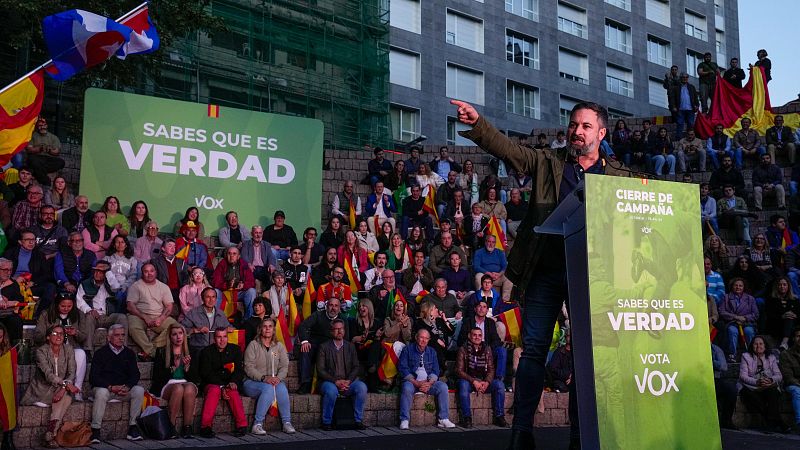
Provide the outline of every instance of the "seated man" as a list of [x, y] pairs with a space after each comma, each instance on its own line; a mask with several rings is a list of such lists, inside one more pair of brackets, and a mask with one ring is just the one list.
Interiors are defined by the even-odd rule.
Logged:
[[[458, 174], [455, 170], [451, 170], [443, 177], [447, 181], [440, 186], [439, 186], [435, 194], [435, 200], [437, 215], [441, 218], [445, 217], [446, 210], [449, 204], [453, 202], [455, 192], [461, 190], [460, 186], [457, 184]], [[433, 237], [429, 235], [425, 237], [430, 241]]]
[[709, 183], [711, 190], [711, 195], [716, 199], [723, 197], [723, 189], [725, 185], [729, 184], [733, 186], [736, 192], [745, 192], [745, 181], [742, 173], [740, 169], [734, 167], [732, 158], [729, 154], [722, 157], [722, 167], [713, 171]]
[[40, 116], [36, 125], [36, 131], [32, 136], [25, 150], [27, 158], [27, 164], [31, 170], [33, 175], [40, 184], [48, 187], [51, 183], [48, 174], [57, 172], [65, 167], [65, 161], [59, 157], [61, 147], [61, 143], [58, 137], [48, 131], [47, 120]]
[[510, 191], [510, 200], [505, 205], [507, 213], [507, 230], [512, 238], [516, 237], [517, 228], [518, 228], [525, 216], [528, 210], [528, 203], [522, 199], [522, 195], [520, 189], [515, 188]]
[[686, 131], [686, 136], [679, 141], [677, 147], [678, 171], [684, 173], [688, 171], [690, 162], [697, 161], [700, 172], [705, 172], [706, 168], [706, 149], [701, 139], [697, 138], [694, 130], [690, 129]]
[[475, 289], [480, 289], [481, 285], [481, 277], [485, 274], [490, 275], [494, 281], [494, 287], [501, 287], [501, 295], [503, 301], [509, 301], [513, 287], [513, 283], [505, 277], [504, 273], [507, 266], [506, 256], [504, 252], [495, 248], [496, 238], [492, 235], [487, 235], [485, 239], [484, 247], [476, 251], [473, 257], [474, 283]]
[[68, 292], [75, 293], [81, 282], [91, 276], [91, 269], [95, 263], [96, 257], [94, 253], [84, 248], [84, 240], [80, 232], [74, 231], [68, 235], [67, 246], [63, 247], [56, 255], [54, 262], [54, 271], [55, 277], [59, 290]]
[[419, 226], [423, 229], [427, 240], [433, 239], [433, 224], [431, 216], [424, 208], [425, 199], [421, 195], [421, 190], [420, 186], [411, 186], [411, 196], [405, 198], [402, 203], [402, 215], [400, 233], [405, 241], [408, 237], [408, 230], [409, 226]]
[[413, 298], [403, 286], [397, 286], [394, 272], [390, 269], [384, 270], [384, 282], [373, 287], [369, 292], [368, 297], [373, 302], [374, 316], [375, 323], [382, 324], [387, 317], [392, 317], [392, 309], [397, 301], [405, 302], [407, 305], [406, 311], [409, 316], [414, 316], [414, 303]]
[[491, 348], [484, 342], [482, 330], [477, 327], [469, 328], [469, 339], [460, 346], [456, 359], [456, 365], [455, 372], [458, 378], [458, 396], [463, 420], [461, 426], [465, 428], [472, 428], [472, 417], [470, 403], [470, 393], [474, 391], [480, 394], [490, 393], [492, 397], [492, 403], [494, 415], [493, 423], [498, 426], [504, 428], [508, 426], [504, 416], [505, 388], [501, 380], [494, 376], [495, 371]]
[[782, 184], [783, 180], [783, 170], [773, 163], [769, 154], [763, 154], [761, 157], [761, 164], [754, 168], [752, 174], [752, 182], [754, 193], [754, 204], [756, 211], [763, 211], [762, 200], [764, 195], [771, 195], [776, 197], [778, 205], [778, 209], [785, 209], [785, 189]]
[[225, 215], [226, 225], [219, 230], [219, 239], [220, 245], [227, 248], [228, 247], [235, 246], [240, 249], [245, 241], [250, 240], [250, 234], [246, 227], [239, 226], [238, 214], [234, 211], [230, 211]]
[[374, 158], [368, 162], [368, 171], [370, 184], [374, 186], [376, 182], [381, 181], [392, 171], [392, 163], [384, 158], [384, 150], [380, 147], [375, 147], [373, 151]]
[[454, 295], [459, 305], [463, 304], [465, 299], [475, 291], [472, 287], [471, 275], [468, 269], [463, 266], [462, 261], [458, 253], [454, 252], [450, 254], [450, 267], [441, 272], [441, 276], [447, 283], [449, 293]]
[[279, 209], [274, 215], [274, 223], [266, 227], [264, 231], [264, 239], [271, 243], [275, 255], [277, 259], [286, 260], [289, 258], [289, 252], [291, 248], [298, 245], [298, 240], [296, 234], [291, 226], [285, 224], [285, 213]]
[[548, 362], [546, 368], [548, 383], [556, 392], [569, 392], [572, 383], [573, 371], [573, 358], [571, 350], [571, 336], [568, 332], [565, 336], [565, 343], [557, 348]]
[[116, 323], [128, 329], [128, 322], [126, 312], [119, 303], [107, 281], [107, 277], [114, 275], [110, 271], [111, 265], [103, 259], [94, 263], [92, 277], [81, 282], [78, 288], [76, 296], [76, 307], [85, 314], [88, 350], [93, 350], [95, 331], [99, 328], [109, 328]]
[[51, 266], [44, 255], [36, 244], [36, 240], [33, 231], [25, 230], [20, 233], [16, 246], [7, 248], [4, 254], [13, 264], [12, 272], [8, 274], [13, 280], [17, 280], [24, 274], [30, 274], [30, 280], [34, 283], [31, 287], [31, 294], [39, 297], [35, 315], [37, 317], [43, 311], [47, 309], [55, 297], [56, 291]]
[[[286, 282], [292, 287], [295, 298], [300, 299], [303, 295], [308, 282], [309, 272], [309, 266], [303, 263], [303, 252], [299, 246], [292, 246], [289, 259], [283, 262], [281, 266]], [[336, 260], [336, 253], [334, 248], [334, 261]], [[316, 284], [316, 286], [321, 286], [324, 282], [320, 284]], [[326, 258], [328, 253], [326, 251]]]
[[190, 352], [193, 359], [195, 359], [201, 350], [213, 344], [214, 340], [213, 331], [220, 328], [225, 328], [228, 332], [232, 332], [233, 330], [226, 316], [220, 309], [216, 307], [217, 295], [215, 288], [207, 287], [201, 291], [202, 304], [186, 312], [181, 323], [185, 328]]
[[758, 131], [750, 128], [751, 124], [751, 120], [745, 117], [740, 120], [741, 129], [735, 133], [733, 140], [737, 155], [737, 163], [739, 159], [737, 154], [741, 153], [742, 157], [749, 156], [754, 158], [765, 154], [766, 150], [763, 145], [761, 137]]
[[449, 419], [449, 409], [448, 386], [443, 382], [438, 380], [438, 374], [440, 370], [436, 351], [428, 345], [430, 334], [427, 329], [419, 329], [415, 336], [415, 343], [411, 343], [404, 348], [399, 356], [398, 369], [398, 375], [402, 381], [400, 397], [400, 429], [405, 430], [409, 429], [410, 411], [413, 397], [416, 392], [436, 396], [438, 405], [437, 426], [443, 428], [452, 428], [456, 427]]
[[365, 271], [366, 280], [363, 289], [368, 291], [377, 286], [383, 283], [384, 272], [386, 271], [387, 257], [386, 253], [382, 252], [379, 252], [374, 255], [374, 267]]
[[140, 374], [135, 355], [131, 349], [125, 346], [126, 338], [126, 331], [124, 326], [120, 324], [113, 324], [108, 330], [108, 344], [94, 352], [89, 377], [89, 381], [93, 388], [93, 398], [91, 426], [92, 430], [91, 443], [100, 443], [100, 432], [107, 404], [111, 400], [130, 400], [129, 409], [129, 425], [127, 433], [127, 440], [142, 440], [136, 421], [142, 410], [142, 404], [145, 391], [143, 387], [138, 385], [140, 378]]
[[12, 230], [12, 239], [14, 234], [18, 233], [22, 230], [32, 228], [39, 224], [40, 210], [44, 205], [42, 201], [44, 195], [42, 187], [38, 185], [29, 186], [25, 195], [25, 199], [15, 204], [13, 211], [11, 226]]
[[259, 225], [254, 225], [251, 229], [251, 240], [245, 241], [241, 248], [241, 258], [246, 262], [253, 273], [256, 280], [260, 280], [265, 288], [268, 287], [269, 274], [276, 268], [278, 263], [273, 251], [271, 244], [263, 239], [263, 228]]
[[[212, 272], [212, 258], [210, 258], [208, 248], [202, 240], [197, 239], [198, 231], [198, 227], [194, 221], [189, 220], [180, 227], [181, 236], [175, 240], [175, 255], [180, 254], [183, 261], [183, 271], [188, 274], [195, 267], [203, 268], [206, 272], [206, 277]], [[179, 284], [183, 285], [184, 281]]]
[[[314, 286], [318, 287], [330, 281], [331, 281], [333, 272], [337, 267], [338, 256], [336, 248], [328, 248], [322, 261], [311, 269], [311, 276]], [[300, 268], [302, 253], [298, 247], [297, 252], [298, 263], [295, 267]], [[287, 280], [289, 277], [285, 263], [282, 268], [287, 275]], [[301, 268], [308, 268], [304, 264]]]
[[62, 212], [60, 218], [62, 226], [69, 232], [75, 231], [82, 232], [84, 228], [92, 224], [92, 219], [94, 212], [89, 207], [89, 198], [83, 195], [79, 195], [75, 197], [75, 206], [67, 209]]
[[[156, 269], [156, 276], [159, 281], [167, 285], [170, 290], [173, 299], [179, 307], [179, 301], [178, 303], [180, 289], [187, 281], [188, 277], [188, 273], [185, 260], [176, 256], [176, 241], [171, 238], [167, 238], [162, 241], [160, 252], [149, 263], [153, 264]], [[176, 316], [180, 311], [175, 311]]]
[[331, 274], [331, 281], [318, 286], [316, 293], [316, 298], [318, 303], [327, 301], [331, 298], [337, 298], [342, 303], [352, 299], [352, 294], [350, 285], [344, 281], [345, 275], [344, 267], [336, 266]]
[[782, 115], [776, 115], [774, 118], [774, 126], [768, 129], [765, 135], [768, 152], [773, 162], [777, 162], [776, 155], [776, 150], [787, 153], [790, 165], [794, 165], [795, 161], [795, 137], [794, 132], [790, 127], [784, 126], [784, 119]]
[[457, 341], [459, 347], [463, 346], [467, 341], [471, 341], [471, 330], [477, 328], [481, 330], [481, 342], [485, 342], [488, 347], [492, 350], [495, 364], [495, 377], [498, 381], [503, 382], [506, 372], [507, 352], [503, 342], [498, 333], [498, 326], [494, 319], [487, 317], [489, 307], [486, 298], [481, 298], [474, 308], [474, 315], [470, 316], [464, 318]]
[[419, 302], [421, 304], [425, 302], [430, 302], [438, 308], [440, 312], [444, 314], [448, 318], [454, 318], [459, 321], [462, 317], [462, 313], [457, 300], [454, 295], [448, 292], [448, 288], [447, 281], [442, 278], [437, 278], [434, 283], [434, 289]]
[[[127, 303], [129, 330], [131, 339], [143, 350], [137, 356], [144, 361], [149, 361], [154, 356], [156, 348], [167, 344], [169, 326], [178, 322], [170, 316], [173, 309], [174, 303], [171, 293], [167, 285], [156, 279], [156, 267], [151, 263], [145, 263], [141, 269], [141, 279], [133, 283], [128, 290]], [[148, 330], [155, 332], [157, 336], [151, 341], [147, 334]]]
[[723, 196], [717, 203], [717, 217], [720, 228], [731, 228], [736, 231], [737, 241], [749, 247], [751, 243], [749, 228], [748, 211], [746, 203], [741, 197], [735, 196], [735, 188], [731, 185], [726, 185], [723, 189]]
[[488, 225], [490, 218], [483, 214], [483, 206], [480, 202], [472, 205], [470, 215], [464, 218], [464, 223], [463, 227], [464, 233], [464, 244], [474, 250], [478, 249], [484, 246], [484, 240], [486, 236]]
[[358, 378], [359, 370], [358, 356], [355, 345], [345, 338], [346, 326], [344, 320], [337, 318], [330, 321], [330, 333], [331, 339], [321, 344], [316, 359], [317, 378], [321, 381], [320, 390], [322, 397], [322, 430], [329, 431], [333, 429], [332, 423], [335, 404], [339, 396], [346, 397], [355, 396], [353, 404], [355, 424], [355, 429], [362, 430], [367, 429], [363, 422], [363, 413], [368, 391], [366, 384]]
[[25, 199], [27, 190], [32, 186], [37, 185], [37, 183], [33, 178], [31, 169], [26, 166], [22, 166], [19, 170], [18, 174], [19, 178], [17, 182], [12, 183], [7, 186], [12, 195], [7, 199], [10, 207], [14, 207], [19, 202]]
[[462, 244], [461, 240], [457, 236], [458, 229], [453, 227], [451, 220], [446, 218], [440, 219], [439, 231], [434, 238], [432, 246], [441, 245], [441, 237], [442, 233], [446, 232], [450, 233], [453, 240], [453, 245], [460, 247]]
[[242, 301], [244, 305], [244, 320], [249, 319], [253, 315], [252, 304], [256, 297], [255, 283], [255, 279], [246, 262], [240, 258], [240, 254], [239, 249], [235, 246], [231, 246], [226, 249], [225, 256], [217, 265], [213, 273], [212, 282], [213, 287], [217, 289], [218, 299], [217, 307], [219, 307], [222, 301], [223, 295], [223, 290], [236, 290], [238, 301]]
[[303, 242], [299, 247], [303, 254], [302, 262], [305, 264], [316, 264], [320, 262], [325, 252], [325, 247], [321, 244], [316, 242], [317, 232], [316, 228], [313, 227], [309, 227], [304, 230], [303, 238]]
[[783, 379], [783, 384], [792, 401], [792, 406], [794, 414], [794, 422], [792, 430], [795, 434], [800, 433], [800, 329], [795, 329], [792, 335], [792, 344], [790, 348], [780, 354], [780, 366]]
[[350, 180], [344, 181], [343, 192], [334, 195], [332, 200], [329, 218], [338, 217], [342, 224], [349, 224], [350, 211], [351, 205], [356, 219], [357, 220], [362, 214], [362, 206], [360, 196], [353, 194], [354, 183]]
[[[340, 310], [340, 301], [335, 297], [330, 299], [326, 302], [325, 309], [316, 311], [302, 322], [298, 330], [298, 338], [301, 344], [299, 347], [300, 351], [299, 357], [300, 361], [298, 369], [300, 381], [300, 386], [297, 392], [299, 394], [308, 394], [311, 390], [312, 374], [312, 363], [316, 361], [317, 353], [321, 345], [329, 339], [331, 326], [332, 321], [338, 318]], [[344, 333], [347, 334], [346, 328]]]
[[36, 246], [44, 255], [49, 260], [54, 258], [59, 249], [66, 244], [68, 234], [66, 229], [56, 223], [56, 212], [54, 207], [49, 205], [43, 205], [40, 209], [40, 217], [39, 222], [32, 230], [36, 237]]
[[[724, 127], [720, 124], [716, 124], [714, 130], [714, 134], [706, 140], [706, 153], [711, 160], [713, 169], [717, 171], [720, 167], [720, 161], [725, 155], [733, 157], [734, 153], [731, 149], [731, 140], [724, 132]], [[741, 167], [741, 160], [737, 161], [737, 166]]]
[[433, 247], [430, 252], [429, 259], [429, 267], [434, 276], [439, 276], [443, 270], [450, 266], [450, 261], [449, 256], [451, 252], [457, 252], [461, 258], [461, 261], [467, 261], [467, 256], [462, 248], [454, 245], [452, 232], [441, 232], [441, 243]]
[[214, 329], [213, 339], [214, 343], [204, 348], [201, 352], [199, 358], [199, 366], [200, 388], [204, 394], [205, 399], [202, 410], [201, 421], [201, 427], [198, 434], [204, 438], [213, 438], [215, 434], [212, 429], [216, 409], [221, 397], [226, 400], [235, 421], [235, 428], [234, 435], [238, 437], [244, 436], [247, 432], [247, 421], [239, 392], [244, 380], [244, 373], [243, 355], [238, 345], [228, 343], [228, 330], [223, 327]]
[[703, 235], [711, 234], [711, 233], [719, 235], [719, 229], [717, 217], [717, 203], [715, 199], [709, 195], [710, 191], [709, 183], [700, 183], [700, 194], [701, 218], [703, 229]]
[[406, 290], [414, 297], [420, 292], [424, 290], [429, 290], [433, 288], [434, 277], [432, 271], [425, 264], [425, 252], [422, 250], [416, 250], [414, 253], [414, 260], [412, 266], [403, 271], [402, 283]]
[[163, 243], [162, 239], [158, 237], [158, 231], [159, 227], [156, 221], [151, 220], [145, 224], [145, 234], [141, 237], [137, 239], [135, 243], [134, 254], [135, 259], [141, 264], [150, 260], [156, 257]]
[[368, 196], [367, 200], [365, 217], [371, 232], [374, 234], [378, 234], [382, 228], [383, 224], [388, 221], [391, 225], [393, 230], [396, 229], [396, 223], [393, 215], [396, 211], [396, 207], [392, 196], [384, 191], [384, 186], [382, 181], [377, 181], [373, 186], [374, 192]]
[[[446, 219], [450, 221], [454, 228], [463, 228], [464, 218], [469, 216], [469, 212], [470, 208], [469, 203], [465, 198], [465, 194], [462, 189], [458, 189], [453, 192], [452, 198], [448, 204], [444, 214], [440, 215], [440, 223]], [[439, 243], [438, 236], [435, 240], [435, 244]]]

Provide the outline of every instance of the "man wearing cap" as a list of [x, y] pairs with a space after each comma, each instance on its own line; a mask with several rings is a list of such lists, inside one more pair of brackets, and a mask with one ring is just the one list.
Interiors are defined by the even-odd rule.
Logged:
[[277, 260], [272, 250], [271, 244], [263, 239], [264, 233], [263, 227], [259, 225], [254, 225], [251, 229], [251, 239], [244, 242], [241, 248], [241, 258], [246, 262], [253, 273], [256, 280], [260, 280], [264, 285], [265, 289], [269, 284], [268, 276], [277, 266]]
[[250, 235], [246, 227], [240, 226], [237, 212], [233, 211], [229, 211], [225, 217], [227, 225], [219, 229], [219, 241], [221, 245], [225, 247], [236, 246], [241, 249], [244, 242], [250, 240]]
[[175, 242], [176, 254], [183, 254], [184, 266], [188, 274], [194, 267], [200, 267], [206, 270], [206, 277], [212, 272], [211, 259], [206, 244], [197, 238], [198, 230], [197, 224], [194, 221], [188, 220], [180, 227], [181, 237], [177, 238]]
[[288, 260], [291, 247], [298, 245], [298, 241], [297, 236], [291, 226], [285, 224], [285, 213], [281, 210], [277, 210], [274, 215], [274, 223], [266, 227], [264, 231], [264, 239], [272, 244], [273, 251], [277, 259], [284, 260]]
[[237, 296], [238, 300], [243, 302], [245, 308], [243, 320], [248, 320], [253, 314], [252, 304], [256, 297], [255, 280], [247, 262], [241, 259], [239, 249], [235, 246], [229, 246], [225, 252], [225, 256], [217, 265], [213, 273], [212, 282], [213, 287], [218, 290], [218, 307], [221, 302], [223, 295], [222, 290], [234, 290], [238, 293]]
[[[134, 282], [128, 290], [127, 303], [129, 330], [130, 337], [143, 351], [138, 355], [142, 361], [148, 361], [154, 356], [156, 348], [167, 344], [169, 326], [177, 323], [170, 315], [173, 309], [174, 303], [170, 288], [156, 278], [156, 266], [152, 263], [145, 263], [141, 269], [141, 279]], [[151, 341], [147, 334], [148, 330], [155, 332], [157, 336]]]
[[379, 181], [383, 181], [383, 178], [392, 171], [392, 163], [384, 158], [384, 150], [380, 147], [377, 147], [373, 150], [374, 158], [368, 162], [368, 168], [370, 183], [372, 185]]
[[86, 326], [88, 350], [93, 350], [95, 330], [99, 328], [108, 328], [112, 325], [119, 324], [128, 329], [128, 322], [123, 305], [119, 304], [108, 283], [107, 279], [111, 264], [104, 260], [99, 260], [92, 267], [93, 272], [92, 277], [87, 279], [80, 283], [76, 296], [76, 306], [86, 317], [87, 321]]

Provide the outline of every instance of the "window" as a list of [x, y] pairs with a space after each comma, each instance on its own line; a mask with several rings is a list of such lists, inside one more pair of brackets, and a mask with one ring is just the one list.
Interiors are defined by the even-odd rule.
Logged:
[[727, 60], [726, 51], [724, 32], [717, 29], [715, 33], [716, 39], [716, 60], [718, 64], [725, 65]]
[[560, 2], [558, 4], [558, 30], [586, 39], [588, 36], [586, 11], [570, 5]]
[[505, 0], [505, 11], [534, 21], [538, 21], [538, 0]]
[[394, 27], [406, 30], [415, 33], [420, 34], [421, 30], [421, 7], [420, 0], [392, 0], [390, 11], [390, 25]]
[[537, 39], [511, 30], [506, 30], [506, 52], [507, 60], [533, 69], [539, 69], [539, 48]]
[[461, 100], [482, 105], [484, 104], [484, 91], [483, 80], [484, 76], [482, 72], [477, 71], [448, 63], [446, 75], [446, 93], [447, 97]]
[[632, 54], [632, 44], [631, 29], [629, 26], [606, 19], [605, 28], [605, 41], [607, 47], [629, 54]]
[[389, 55], [390, 69], [390, 83], [408, 87], [416, 89], [420, 89], [420, 55], [415, 53], [408, 52], [403, 50], [392, 48]]
[[605, 0], [605, 3], [612, 5], [627, 11], [631, 11], [631, 4], [630, 0]]
[[661, 0], [646, 0], [646, 17], [647, 19], [670, 28], [670, 8], [669, 3]]
[[447, 145], [475, 146], [475, 144], [467, 138], [465, 138], [458, 134], [459, 131], [465, 131], [471, 129], [471, 127], [460, 122], [454, 117], [447, 117]]
[[654, 78], [648, 78], [649, 98], [649, 103], [653, 105], [665, 108], [668, 108], [667, 90], [663, 88], [662, 80]]
[[625, 119], [633, 116], [631, 114], [624, 111], [618, 110], [612, 108], [608, 108], [608, 113], [609, 121], [613, 120], [615, 121], [621, 119]]
[[628, 97], [633, 98], [634, 94], [633, 89], [633, 72], [629, 69], [623, 68], [612, 65], [607, 65], [606, 77], [607, 91]]
[[564, 96], [560, 96], [559, 101], [559, 121], [562, 126], [568, 126], [570, 119], [572, 110], [576, 104], [580, 102], [579, 100]]
[[705, 17], [685, 9], [685, 33], [690, 36], [694, 37], [701, 40], [707, 40], [707, 26]]
[[715, 21], [715, 25], [717, 29], [724, 31], [725, 29], [725, 24], [724, 5], [723, 0], [714, 0]]
[[583, 55], [564, 48], [559, 48], [559, 67], [560, 77], [575, 81], [582, 84], [589, 84], [588, 80], [589, 74], [588, 63], [588, 59], [586, 55]]
[[647, 46], [647, 51], [648, 61], [667, 67], [672, 66], [672, 61], [671, 44], [667, 41], [661, 39], [652, 35], [648, 35]]
[[533, 87], [509, 80], [507, 80], [506, 112], [517, 114], [536, 119], [540, 119], [539, 96], [539, 92], [538, 88]]
[[397, 105], [390, 105], [390, 112], [392, 131], [392, 136], [393, 140], [403, 142], [410, 142], [419, 136], [420, 124], [420, 111], [417, 109], [409, 108]]
[[448, 9], [446, 23], [446, 42], [455, 45], [481, 53], [483, 53], [483, 22], [457, 13]]
[[686, 71], [690, 76], [697, 77], [696, 69], [699, 64], [704, 61], [703, 55], [702, 53], [687, 49], [686, 66]]

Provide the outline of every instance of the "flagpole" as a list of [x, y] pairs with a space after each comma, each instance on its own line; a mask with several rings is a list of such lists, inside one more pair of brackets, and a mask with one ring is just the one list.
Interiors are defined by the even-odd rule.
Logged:
[[[21, 77], [0, 90], [0, 94], [1, 94], [15, 86], [29, 77], [40, 70], [45, 68], [53, 63], [52, 58], [44, 63], [30, 71]], [[140, 11], [142, 8], [147, 6], [149, 2], [146, 1], [127, 13], [120, 17], [115, 21], [121, 23], [125, 20], [134, 14]]]

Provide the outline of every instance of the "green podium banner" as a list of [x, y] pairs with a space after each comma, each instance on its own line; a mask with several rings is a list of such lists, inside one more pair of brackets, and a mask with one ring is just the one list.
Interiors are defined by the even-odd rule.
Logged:
[[319, 120], [294, 117], [89, 88], [85, 95], [84, 129], [80, 181], [80, 190], [94, 206], [101, 205], [106, 196], [116, 195], [124, 208], [129, 208], [135, 200], [143, 200], [148, 204], [150, 215], [166, 231], [171, 231], [171, 225], [181, 218], [188, 207], [196, 206], [207, 233], [214, 234], [224, 222], [225, 212], [236, 210], [244, 226], [272, 224], [275, 210], [284, 210], [288, 224], [296, 227], [319, 226], [322, 184], [323, 125]]
[[717, 417], [704, 278], [698, 185], [640, 179], [587, 175], [585, 179], [586, 221], [592, 344], [599, 436], [602, 449], [722, 449]]

